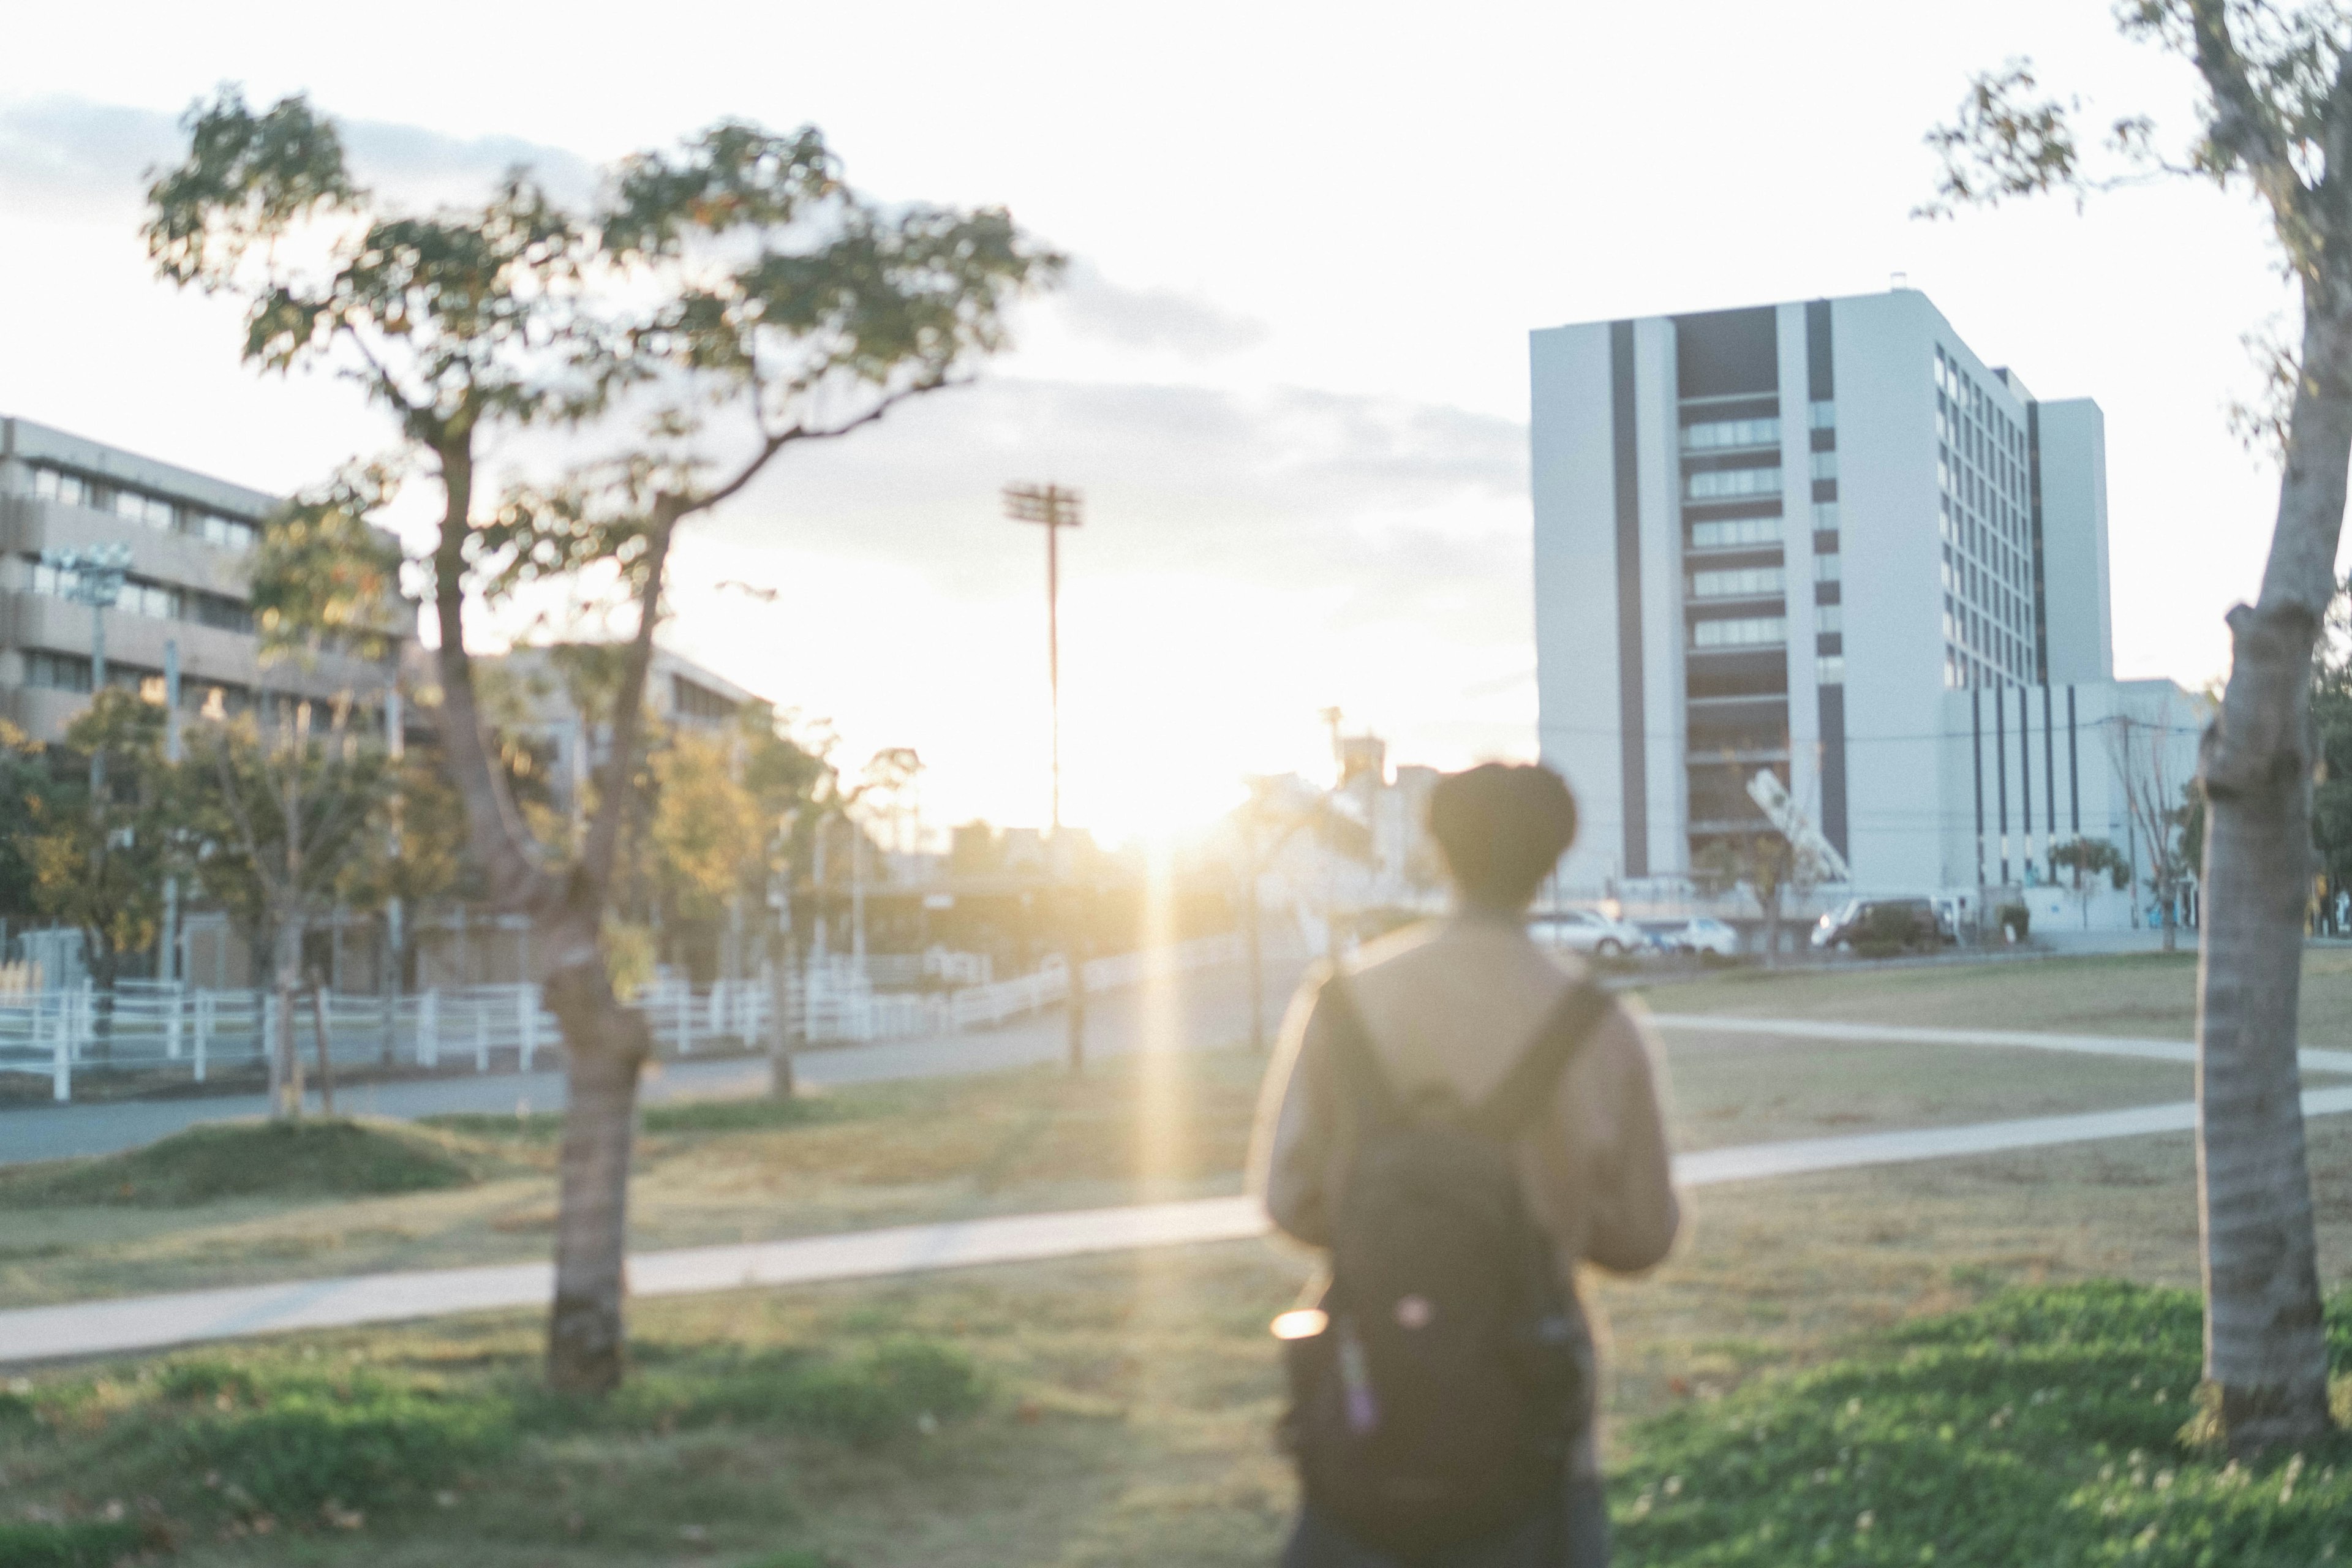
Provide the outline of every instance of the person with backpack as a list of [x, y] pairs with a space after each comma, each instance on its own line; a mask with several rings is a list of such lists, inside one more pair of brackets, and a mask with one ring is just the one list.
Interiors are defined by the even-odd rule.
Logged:
[[1291, 1009], [1266, 1084], [1253, 1156], [1253, 1180], [1278, 1232], [1327, 1254], [1318, 1300], [1275, 1320], [1292, 1395], [1282, 1434], [1299, 1468], [1305, 1499], [1281, 1568], [1604, 1568], [1610, 1549], [1595, 1427], [1598, 1370], [1592, 1332], [1575, 1289], [1579, 1265], [1637, 1274], [1666, 1257], [1680, 1225], [1647, 1030], [1575, 961], [1551, 958], [1527, 935], [1525, 911], [1576, 833], [1575, 804], [1563, 780], [1547, 767], [1486, 764], [1440, 780], [1428, 816], [1457, 898], [1454, 914], [1394, 934], [1308, 976]]

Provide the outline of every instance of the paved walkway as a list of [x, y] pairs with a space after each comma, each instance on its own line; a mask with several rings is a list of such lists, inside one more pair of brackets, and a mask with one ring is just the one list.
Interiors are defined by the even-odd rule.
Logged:
[[[2168, 1040], [2021, 1031], [1976, 1030], [1824, 1020], [1758, 1018], [1696, 1014], [1652, 1014], [1653, 1024], [1664, 1030], [1758, 1036], [1804, 1040], [1866, 1041], [1981, 1047], [2032, 1049], [2193, 1064], [2198, 1058], [2194, 1043]], [[2352, 1074], [2352, 1050], [2317, 1048], [2301, 1050], [2298, 1058], [2304, 1072]]]
[[[1244, 1239], [1264, 1232], [1265, 1219], [1249, 1198], [1232, 1197], [1098, 1210], [978, 1219], [774, 1242], [688, 1248], [638, 1255], [629, 1265], [632, 1294], [659, 1296], [880, 1277], [1176, 1245]], [[539, 1306], [552, 1292], [552, 1267], [545, 1262], [321, 1279], [0, 1311], [0, 1364], [129, 1352], [289, 1331], [354, 1326], [460, 1312]], [[2189, 1131], [2195, 1125], [2195, 1106], [2185, 1102], [2122, 1110], [1730, 1147], [1678, 1157], [1676, 1181], [1693, 1186]], [[2352, 1113], [2352, 1087], [2305, 1093], [2305, 1117]]]
[[[257, 1093], [30, 1107], [0, 1111], [0, 1164], [109, 1153], [141, 1145], [198, 1123], [266, 1115], [268, 1100]], [[1062, 1061], [1067, 1049], [1065, 1017], [1058, 1009], [983, 1033], [810, 1049], [795, 1057], [798, 1081], [819, 1088], [993, 1071]], [[1175, 976], [1165, 993], [1136, 985], [1090, 998], [1087, 1047], [1090, 1058], [1108, 1058], [1132, 1053], [1147, 1041], [1173, 1040], [1184, 1048], [1212, 1048], [1243, 1041], [1248, 1031], [1247, 987], [1244, 967], [1236, 963]], [[338, 1112], [405, 1120], [438, 1114], [557, 1111], [565, 1104], [565, 1083], [560, 1069], [528, 1073], [500, 1072], [339, 1085]], [[764, 1092], [770, 1076], [767, 1059], [762, 1057], [664, 1062], [646, 1079], [641, 1096], [646, 1102], [738, 1097]], [[1266, 1026], [1276, 1026], [1304, 961], [1296, 952], [1268, 955]], [[1144, 1019], [1145, 999], [1164, 1001], [1173, 1017]]]

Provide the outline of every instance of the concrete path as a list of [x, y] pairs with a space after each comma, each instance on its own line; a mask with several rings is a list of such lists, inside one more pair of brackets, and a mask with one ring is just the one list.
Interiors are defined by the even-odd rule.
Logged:
[[[1067, 1047], [1065, 1017], [1058, 1009], [983, 1033], [810, 1049], [795, 1057], [797, 1079], [818, 1088], [994, 1071], [1063, 1061]], [[268, 1104], [258, 1093], [30, 1107], [0, 1112], [0, 1164], [108, 1153], [141, 1145], [198, 1123], [263, 1116]], [[1173, 1042], [1182, 1048], [1213, 1048], [1245, 1040], [1249, 1025], [1245, 970], [1234, 964], [1174, 976], [1164, 994], [1139, 984], [1091, 998], [1087, 1035], [1088, 1056], [1105, 1059], [1133, 1053], [1148, 1040]], [[566, 1103], [563, 1074], [554, 1071], [464, 1075], [339, 1086], [338, 1112], [405, 1120], [438, 1114], [557, 1111]], [[664, 1062], [645, 1079], [645, 1102], [739, 1097], [765, 1091], [770, 1069], [764, 1057]], [[1305, 959], [1286, 950], [1267, 958], [1265, 1016], [1269, 1032], [1277, 1026]], [[1145, 1017], [1146, 998], [1165, 1005], [1166, 1016]]]
[[[1883, 1042], [1967, 1047], [2033, 1049], [2194, 1064], [2198, 1051], [2193, 1042], [2021, 1031], [1975, 1030], [1822, 1020], [1759, 1018], [1696, 1014], [1652, 1014], [1652, 1023], [1664, 1030], [1758, 1036], [1793, 1039]], [[2352, 1050], [2317, 1048], [2300, 1051], [2299, 1059], [2305, 1072], [2352, 1074]]]
[[[772, 1242], [688, 1248], [639, 1255], [629, 1265], [633, 1295], [659, 1296], [889, 1276], [1175, 1245], [1243, 1239], [1263, 1233], [1265, 1221], [1249, 1198], [1233, 1197], [1098, 1210], [987, 1218]], [[0, 1364], [131, 1352], [297, 1330], [354, 1326], [467, 1311], [536, 1307], [551, 1294], [552, 1267], [543, 1262], [311, 1280], [0, 1311]], [[1676, 1181], [1693, 1186], [2187, 1131], [2195, 1126], [2195, 1106], [2186, 1102], [2123, 1110], [1733, 1147], [1678, 1156]], [[2306, 1092], [2305, 1117], [2352, 1113], [2352, 1087]]]

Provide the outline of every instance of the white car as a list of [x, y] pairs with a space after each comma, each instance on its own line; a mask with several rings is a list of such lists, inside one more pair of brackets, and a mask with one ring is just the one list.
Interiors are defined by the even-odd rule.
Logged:
[[1539, 943], [1599, 957], [1612, 958], [1643, 950], [1650, 940], [1636, 927], [1592, 910], [1570, 909], [1539, 913], [1530, 916], [1529, 933]]
[[1703, 953], [1727, 958], [1737, 956], [1740, 949], [1738, 932], [1726, 922], [1710, 917], [1696, 917], [1660, 935], [1659, 940], [1669, 951], [1695, 954]]

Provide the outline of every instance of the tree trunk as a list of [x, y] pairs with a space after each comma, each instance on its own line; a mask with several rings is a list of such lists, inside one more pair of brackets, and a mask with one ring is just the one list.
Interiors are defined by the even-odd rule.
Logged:
[[2220, 713], [2200, 743], [2200, 770], [2208, 803], [2199, 1007], [2199, 1197], [2206, 1309], [2205, 1375], [2220, 1388], [2222, 1432], [2234, 1453], [2308, 1443], [2328, 1430], [2327, 1363], [2296, 1051], [2303, 913], [2312, 872], [2309, 668], [2332, 581], [2352, 443], [2352, 387], [2345, 381], [2352, 326], [2308, 300], [2300, 381], [2292, 415], [2277, 522], [2259, 602], [2230, 613], [2234, 660]]
[[562, 1023], [566, 1054], [567, 1101], [561, 1153], [560, 1202], [555, 1245], [555, 1289], [546, 1350], [550, 1385], [562, 1392], [602, 1394], [618, 1386], [625, 1372], [626, 1207], [640, 1071], [651, 1050], [644, 1018], [621, 1005], [612, 991], [602, 957], [592, 947], [585, 961], [554, 971], [546, 985], [547, 1003]]
[[271, 1066], [272, 1118], [299, 1122], [303, 1111], [304, 1091], [302, 1063], [295, 1044], [293, 997], [297, 984], [302, 936], [301, 923], [290, 917], [279, 920], [275, 932], [271, 994], [274, 1005], [268, 1046]]

